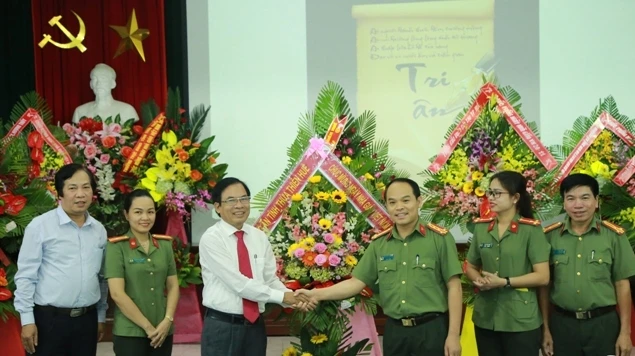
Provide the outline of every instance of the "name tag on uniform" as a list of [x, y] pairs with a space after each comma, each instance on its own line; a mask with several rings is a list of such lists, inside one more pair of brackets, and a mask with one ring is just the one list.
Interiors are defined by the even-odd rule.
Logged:
[[134, 258], [129, 260], [131, 262], [129, 263], [137, 264], [141, 264], [146, 262], [146, 258]]
[[394, 255], [392, 254], [388, 255], [385, 255], [380, 257], [380, 261], [389, 261], [394, 260]]
[[480, 248], [492, 248], [493, 246], [493, 244], [491, 243], [481, 243], [480, 246]]
[[552, 251], [552, 255], [564, 255], [566, 254], [566, 250], [564, 249], [553, 249]]

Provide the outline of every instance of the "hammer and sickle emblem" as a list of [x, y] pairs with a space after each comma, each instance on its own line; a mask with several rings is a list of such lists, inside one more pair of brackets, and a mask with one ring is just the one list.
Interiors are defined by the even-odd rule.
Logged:
[[49, 42], [55, 46], [59, 48], [68, 49], [76, 47], [83, 53], [88, 49], [81, 43], [85, 38], [85, 25], [83, 21], [78, 14], [72, 11], [77, 18], [79, 23], [79, 31], [77, 36], [73, 36], [60, 22], [62, 16], [54, 16], [49, 22], [49, 26], [55, 26], [59, 27], [62, 32], [66, 35], [70, 42], [66, 43], [59, 43], [52, 40], [50, 35], [46, 34], [43, 35], [44, 38], [39, 42], [39, 47], [42, 48]]

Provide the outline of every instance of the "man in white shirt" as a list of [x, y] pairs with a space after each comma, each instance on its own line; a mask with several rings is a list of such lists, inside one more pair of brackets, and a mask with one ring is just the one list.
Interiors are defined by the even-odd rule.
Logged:
[[235, 356], [265, 356], [266, 352], [267, 339], [263, 315], [266, 303], [274, 303], [288, 306], [296, 304], [294, 293], [285, 287], [276, 275], [276, 263], [270, 243], [265, 233], [246, 223], [250, 210], [250, 192], [245, 183], [235, 178], [225, 178], [215, 185], [212, 195], [215, 209], [221, 220], [204, 233], [199, 244], [199, 252], [204, 285], [203, 294], [203, 304], [206, 308], [201, 344], [202, 356], [230, 355]]

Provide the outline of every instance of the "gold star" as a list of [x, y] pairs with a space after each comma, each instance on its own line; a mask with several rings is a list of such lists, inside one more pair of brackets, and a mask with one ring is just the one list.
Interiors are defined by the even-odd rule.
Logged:
[[117, 32], [122, 39], [119, 44], [116, 52], [113, 58], [115, 58], [125, 51], [130, 49], [134, 46], [145, 63], [145, 59], [142, 41], [148, 37], [150, 33], [148, 29], [142, 29], [138, 28], [137, 20], [134, 8], [133, 8], [131, 16], [128, 21], [126, 26], [118, 26], [110, 25], [111, 28]]

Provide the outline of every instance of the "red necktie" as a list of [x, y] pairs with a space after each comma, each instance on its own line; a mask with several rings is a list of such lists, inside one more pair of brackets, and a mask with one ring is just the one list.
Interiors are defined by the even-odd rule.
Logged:
[[[245, 276], [249, 278], [253, 278], [253, 276], [249, 257], [249, 253], [243, 238], [245, 232], [240, 230], [235, 232], [237, 239], [237, 252], [239, 264], [239, 269], [241, 273]], [[246, 319], [253, 323], [259, 318], [259, 310], [258, 303], [247, 299], [243, 299], [243, 313]]]

